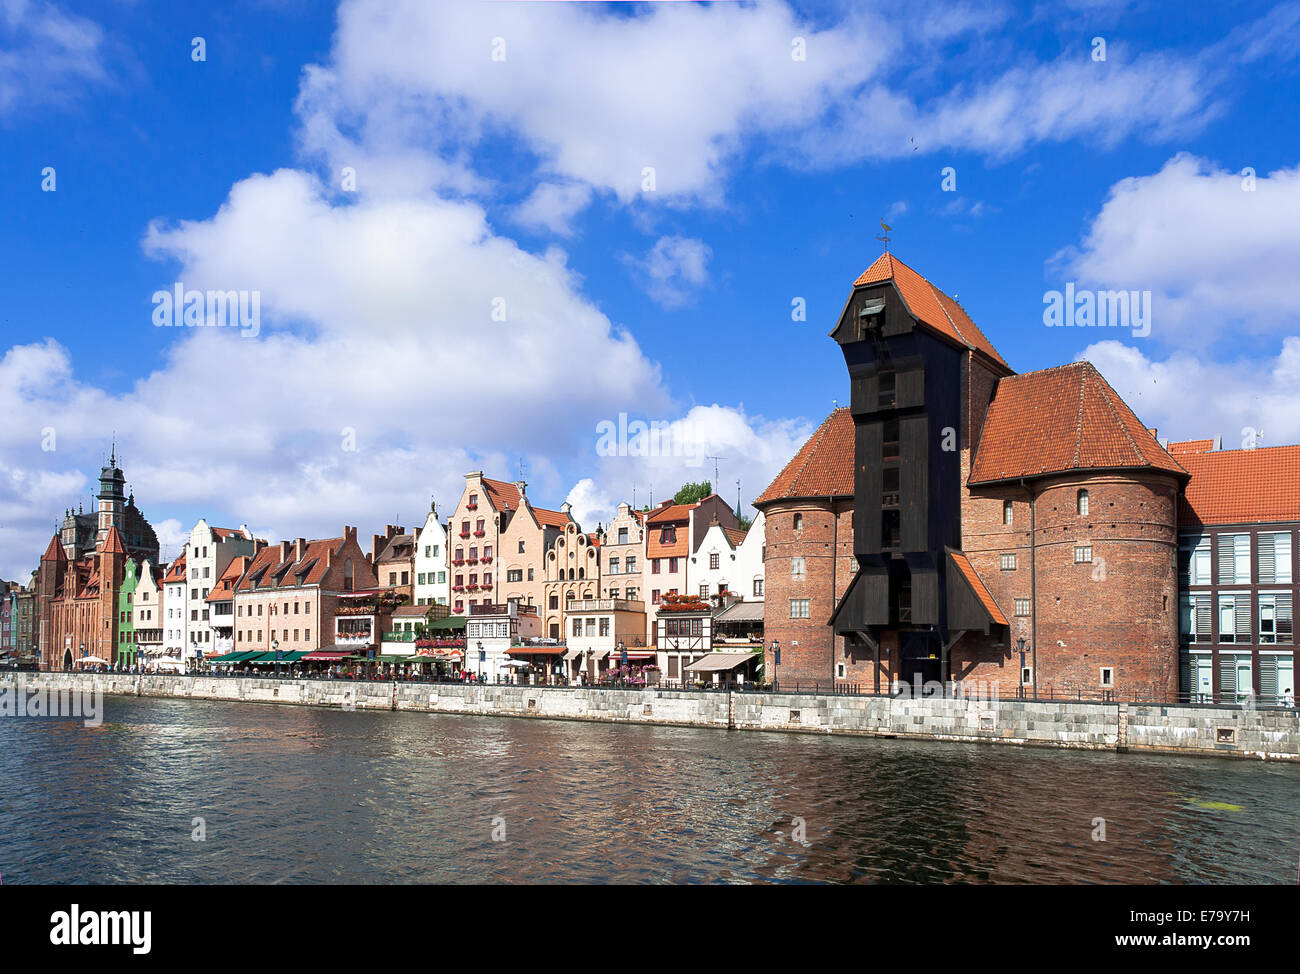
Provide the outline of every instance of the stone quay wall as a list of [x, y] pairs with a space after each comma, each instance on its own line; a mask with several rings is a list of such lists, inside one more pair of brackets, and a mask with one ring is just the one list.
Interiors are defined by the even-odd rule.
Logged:
[[[0, 676], [0, 693], [17, 688], [180, 699], [303, 705], [350, 710], [379, 710], [685, 726], [726, 730], [792, 732], [1282, 760], [1300, 760], [1300, 717], [1295, 709], [1253, 709], [1225, 706], [864, 696], [718, 691], [629, 690], [588, 687], [549, 687], [159, 675], [9, 672]], [[105, 720], [112, 720], [112, 701], [105, 701]]]

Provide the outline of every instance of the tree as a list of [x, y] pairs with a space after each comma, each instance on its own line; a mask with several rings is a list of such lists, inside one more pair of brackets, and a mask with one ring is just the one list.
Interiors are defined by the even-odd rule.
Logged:
[[691, 504], [699, 501], [708, 496], [712, 493], [711, 482], [706, 480], [700, 483], [686, 483], [678, 490], [673, 499], [674, 504]]
[[739, 528], [743, 531], [748, 531], [753, 522], [753, 518], [747, 516], [742, 513], [737, 513], [737, 519]]

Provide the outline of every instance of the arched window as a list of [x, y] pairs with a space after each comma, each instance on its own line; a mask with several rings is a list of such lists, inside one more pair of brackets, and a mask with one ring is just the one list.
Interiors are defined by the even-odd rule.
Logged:
[[1008, 500], [1003, 502], [1003, 521], [1004, 525], [1012, 525], [1013, 521], [1013, 505], [1011, 501]]
[[1077, 495], [1077, 513], [1081, 516], [1087, 516], [1089, 513], [1089, 495], [1087, 490], [1080, 489]]
[[802, 530], [803, 524], [803, 516], [800, 512], [793, 515], [793, 529], [797, 531]]
[[354, 577], [352, 560], [349, 558], [345, 560], [344, 569], [344, 591], [353, 591], [353, 581]]

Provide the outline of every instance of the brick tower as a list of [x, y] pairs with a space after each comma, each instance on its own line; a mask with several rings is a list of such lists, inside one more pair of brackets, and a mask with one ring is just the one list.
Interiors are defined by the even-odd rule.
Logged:
[[110, 524], [97, 554], [99, 579], [98, 604], [99, 631], [94, 654], [111, 663], [116, 662], [119, 623], [118, 618], [118, 595], [123, 580], [127, 555], [126, 550], [116, 526]]

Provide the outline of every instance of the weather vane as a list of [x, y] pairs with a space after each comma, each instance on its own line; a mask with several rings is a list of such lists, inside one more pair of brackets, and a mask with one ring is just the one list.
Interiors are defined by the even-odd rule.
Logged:
[[881, 235], [876, 236], [876, 239], [883, 242], [885, 246], [885, 253], [889, 253], [889, 243], [891, 238], [888, 235], [893, 229], [881, 219], [880, 224], [884, 233]]

